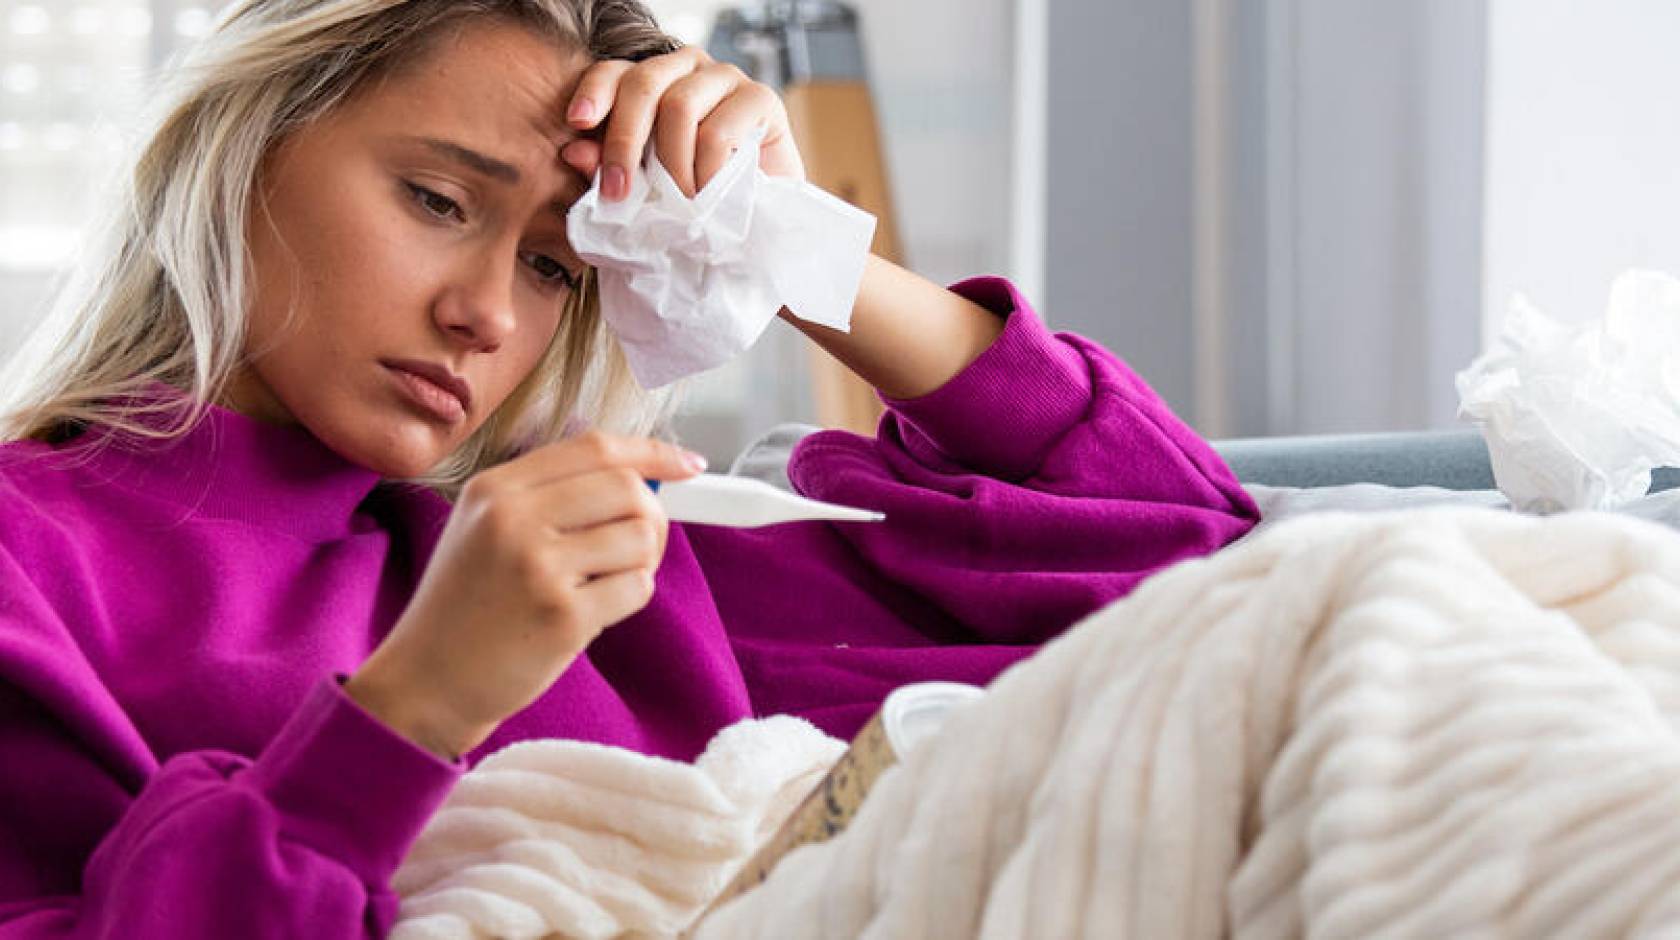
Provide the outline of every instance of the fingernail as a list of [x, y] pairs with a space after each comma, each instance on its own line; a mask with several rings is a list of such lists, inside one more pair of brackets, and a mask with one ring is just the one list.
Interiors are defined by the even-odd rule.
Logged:
[[702, 472], [708, 467], [708, 460], [702, 455], [692, 451], [684, 451], [683, 458], [685, 465], [691, 470], [695, 472]]
[[585, 97], [576, 98], [570, 105], [567, 114], [568, 122], [586, 122], [592, 118], [595, 112], [595, 107], [593, 101]]
[[625, 198], [628, 194], [628, 185], [627, 172], [622, 166], [610, 165], [603, 170], [603, 192], [609, 200], [615, 201]]

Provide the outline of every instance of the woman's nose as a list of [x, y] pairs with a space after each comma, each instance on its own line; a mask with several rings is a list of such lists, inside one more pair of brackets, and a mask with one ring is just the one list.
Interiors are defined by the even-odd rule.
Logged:
[[451, 280], [445, 287], [436, 305], [435, 316], [439, 326], [455, 340], [478, 351], [493, 352], [511, 335], [517, 324], [512, 293], [514, 275], [510, 267], [485, 262]]

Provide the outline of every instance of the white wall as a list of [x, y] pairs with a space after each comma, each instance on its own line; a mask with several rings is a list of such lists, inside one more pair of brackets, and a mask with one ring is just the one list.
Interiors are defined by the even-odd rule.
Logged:
[[1054, 326], [1092, 338], [1124, 358], [1184, 417], [1194, 415], [1192, 308], [1192, 29], [1190, 5], [1183, 0], [1110, 0], [1106, 2], [1051, 2], [1048, 11], [1048, 71], [1045, 295], [1041, 305]]
[[1456, 405], [1451, 376], [1476, 354], [1480, 314], [1481, 94], [1485, 50], [1483, 0], [1112, 0], [1051, 4], [1047, 293], [1053, 323], [1091, 336], [1126, 358], [1178, 412], [1209, 437], [1378, 431], [1449, 425]]
[[1548, 313], [1568, 321], [1601, 316], [1611, 279], [1627, 267], [1644, 266], [1680, 273], [1680, 4], [1670, 0], [1490, 0], [1484, 335], [1495, 332], [1515, 290], [1526, 294]]
[[1280, 198], [1267, 206], [1273, 267], [1267, 274], [1283, 281], [1268, 315], [1283, 326], [1287, 357], [1268, 433], [1329, 433], [1416, 429], [1454, 425], [1457, 399], [1452, 377], [1475, 357], [1479, 332], [1485, 7], [1480, 0], [1270, 0], [1275, 11], [1291, 6], [1292, 38], [1271, 51], [1287, 58], [1280, 86], [1289, 103], [1267, 120], [1265, 133], [1287, 136], [1278, 161], [1267, 165]]

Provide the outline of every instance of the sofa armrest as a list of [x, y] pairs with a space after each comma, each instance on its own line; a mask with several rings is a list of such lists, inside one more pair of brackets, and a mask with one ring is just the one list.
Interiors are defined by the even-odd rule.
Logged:
[[1456, 490], [1487, 490], [1495, 487], [1486, 447], [1478, 430], [1462, 430], [1252, 438], [1219, 441], [1213, 444], [1242, 482], [1284, 487], [1305, 488], [1370, 483], [1394, 487], [1432, 486]]
[[[1397, 487], [1430, 486], [1453, 490], [1490, 490], [1496, 488], [1487, 449], [1480, 431], [1473, 429], [1456, 430], [1233, 439], [1213, 444], [1242, 482], [1281, 487], [1306, 488], [1366, 483]], [[1680, 469], [1660, 468], [1654, 472], [1650, 492], [1654, 493], [1680, 486]]]

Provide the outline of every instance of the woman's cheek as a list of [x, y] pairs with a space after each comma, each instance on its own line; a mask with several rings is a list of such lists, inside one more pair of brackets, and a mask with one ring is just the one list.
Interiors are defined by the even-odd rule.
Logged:
[[509, 394], [539, 366], [550, 347], [559, 328], [561, 315], [544, 310], [534, 312], [534, 316], [523, 318], [521, 322], [529, 325], [521, 330], [515, 375], [510, 376], [506, 389]]

